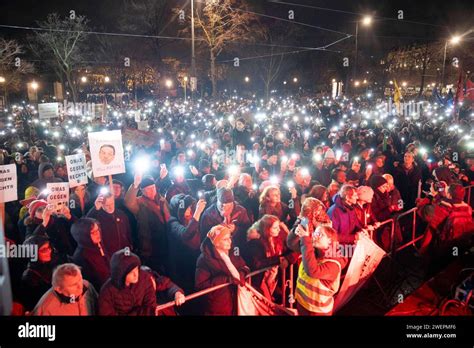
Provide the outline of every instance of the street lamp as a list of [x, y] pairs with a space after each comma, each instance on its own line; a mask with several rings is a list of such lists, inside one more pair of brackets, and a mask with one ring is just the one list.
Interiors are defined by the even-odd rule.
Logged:
[[187, 99], [187, 89], [188, 77], [186, 76], [185, 75], [183, 79], [184, 83], [184, 98], [186, 102]]
[[0, 76], [0, 83], [5, 83], [6, 81], [6, 79], [2, 76]]
[[442, 76], [441, 80], [442, 88], [445, 84], [444, 78], [445, 74], [445, 69], [446, 61], [447, 49], [448, 43], [451, 43], [453, 45], [457, 45], [461, 40], [461, 36], [457, 35], [454, 36], [450, 38], [452, 39], [446, 41], [445, 43], [444, 52], [443, 64], [442, 71]]
[[109, 76], [105, 76], [104, 81], [105, 83], [109, 83], [110, 81], [110, 77]]
[[173, 84], [172, 80], [168, 79], [165, 81], [165, 83], [166, 87], [170, 89], [173, 85]]
[[298, 78], [296, 77], [294, 77], [293, 80], [294, 83], [298, 83]]
[[32, 89], [36, 91], [39, 87], [38, 83], [36, 81], [32, 81], [31, 86]]
[[81, 82], [84, 83], [88, 82], [87, 81], [87, 77], [86, 76], [82, 76], [81, 78]]
[[[356, 25], [355, 42], [355, 59], [354, 70], [354, 74], [353, 78], [355, 79], [357, 75], [358, 55], [358, 42], [359, 22], [361, 21], [356, 21]], [[363, 26], [368, 27], [372, 24], [373, 19], [372, 16], [368, 15], [364, 16], [361, 22]]]
[[250, 81], [250, 79], [247, 75], [244, 80], [245, 80], [246, 83], [249, 83]]

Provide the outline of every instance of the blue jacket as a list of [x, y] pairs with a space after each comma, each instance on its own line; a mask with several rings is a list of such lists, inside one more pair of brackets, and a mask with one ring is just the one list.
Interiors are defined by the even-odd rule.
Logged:
[[339, 238], [339, 243], [344, 244], [350, 244], [354, 243], [355, 237], [355, 233], [362, 229], [362, 227], [357, 217], [356, 212], [353, 207], [348, 206], [344, 204], [341, 198], [338, 193], [334, 198], [335, 203], [329, 208], [328, 213], [333, 225], [332, 227], [337, 231]]

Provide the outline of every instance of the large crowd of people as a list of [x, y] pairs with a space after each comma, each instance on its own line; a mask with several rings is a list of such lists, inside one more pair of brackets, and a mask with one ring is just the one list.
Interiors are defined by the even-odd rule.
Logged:
[[[363, 235], [370, 237], [386, 251], [411, 239], [403, 224], [396, 224], [393, 236], [384, 221], [416, 206], [425, 237], [416, 247], [416, 256], [428, 264], [435, 258], [442, 259], [449, 246], [470, 247], [474, 230], [466, 187], [474, 184], [474, 162], [472, 108], [463, 108], [455, 124], [451, 109], [431, 103], [418, 114], [405, 116], [385, 111], [374, 101], [357, 98], [333, 100], [326, 97], [273, 98], [267, 102], [234, 96], [214, 101], [157, 100], [138, 103], [109, 105], [102, 123], [87, 115], [70, 115], [51, 120], [40, 120], [34, 108], [25, 105], [12, 107], [5, 116], [0, 157], [0, 163], [17, 165], [19, 201], [6, 203], [5, 231], [8, 243], [34, 245], [38, 250], [38, 260], [9, 260], [16, 314], [47, 315], [237, 315], [237, 287], [244, 284], [249, 272], [269, 268], [251, 279], [252, 285], [270, 301], [279, 302], [285, 295], [280, 273], [292, 264], [299, 268], [296, 284], [296, 303], [299, 315], [331, 315], [336, 294], [349, 257], [332, 257], [325, 252], [335, 243], [354, 245]], [[112, 177], [94, 177], [87, 139], [87, 132], [124, 129], [136, 137], [123, 138], [127, 172]], [[58, 210], [46, 201], [46, 183], [68, 182], [64, 155], [84, 153], [88, 162], [88, 183], [71, 189], [69, 206]], [[185, 302], [185, 295], [225, 283], [233, 283], [196, 300]], [[174, 301], [177, 306], [171, 310], [156, 311], [157, 304]], [[146, 123], [146, 132], [136, 129]]]

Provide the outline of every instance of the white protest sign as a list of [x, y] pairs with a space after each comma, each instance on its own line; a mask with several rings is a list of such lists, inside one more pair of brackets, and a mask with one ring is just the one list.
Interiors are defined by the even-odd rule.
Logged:
[[148, 131], [148, 121], [140, 121], [136, 124], [138, 125], [137, 129], [140, 131]]
[[38, 104], [38, 108], [39, 118], [42, 119], [46, 119], [55, 118], [59, 117], [59, 103], [40, 103], [42, 104]]
[[94, 177], [99, 177], [123, 173], [125, 173], [125, 167], [124, 154], [122, 142], [122, 135], [120, 130], [115, 130], [113, 131], [93, 132], [88, 134], [93, 172]]
[[4, 203], [14, 201], [18, 199], [17, 194], [17, 173], [15, 164], [11, 164], [5, 165], [0, 166], [0, 203]]
[[84, 154], [77, 154], [75, 155], [65, 156], [67, 168], [69, 185], [71, 189], [78, 186], [87, 184], [88, 182], [87, 174], [86, 169], [86, 159]]
[[350, 300], [372, 275], [386, 253], [369, 238], [365, 236], [362, 236], [357, 243], [356, 247], [343, 283], [335, 300], [334, 307], [334, 312], [335, 312], [344, 306]]
[[63, 205], [69, 206], [69, 183], [47, 183], [47, 189], [49, 192], [47, 198], [47, 202], [55, 206], [55, 211], [60, 211]]

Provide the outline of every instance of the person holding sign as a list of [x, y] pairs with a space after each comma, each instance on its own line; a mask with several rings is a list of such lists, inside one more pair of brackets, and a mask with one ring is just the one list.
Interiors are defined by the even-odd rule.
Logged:
[[86, 216], [89, 218], [93, 218], [99, 222], [102, 230], [103, 242], [104, 248], [107, 253], [111, 255], [117, 251], [126, 248], [132, 249], [132, 240], [130, 224], [126, 215], [123, 211], [116, 209], [114, 195], [108, 189], [104, 187], [101, 193], [97, 198], [93, 207]]
[[50, 238], [51, 243], [61, 256], [69, 255], [70, 256], [73, 254], [76, 247], [76, 243], [70, 233], [71, 226], [75, 219], [72, 216], [67, 206], [63, 205], [60, 211], [56, 211], [56, 206], [52, 204], [47, 204], [44, 208], [42, 215], [42, 223], [34, 230], [33, 235], [37, 235], [46, 236]]
[[[150, 176], [142, 177], [142, 173], [138, 172], [135, 175], [134, 182], [129, 188], [125, 196], [125, 203], [127, 207], [136, 217], [138, 224], [138, 247], [139, 253], [147, 265], [161, 274], [168, 274], [165, 272], [168, 259], [168, 255], [166, 225], [169, 220], [170, 216], [168, 204], [164, 198], [157, 191], [154, 179]], [[137, 197], [138, 190], [142, 190], [142, 195]]]
[[302, 256], [302, 262], [299, 267], [296, 292], [297, 307], [299, 315], [308, 316], [323, 316], [332, 315], [334, 303], [334, 296], [339, 289], [342, 269], [346, 266], [347, 260], [343, 258], [335, 258], [334, 255], [330, 255], [328, 251], [334, 250], [333, 246], [338, 240], [338, 233], [330, 227], [326, 226], [320, 226], [313, 232], [308, 228], [308, 224], [302, 222], [296, 229], [295, 233], [300, 239], [300, 245]]

